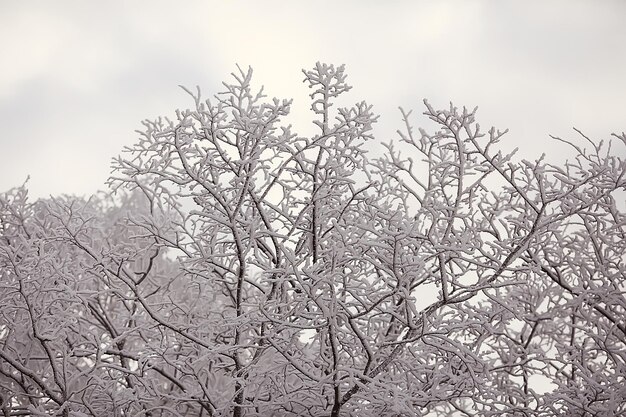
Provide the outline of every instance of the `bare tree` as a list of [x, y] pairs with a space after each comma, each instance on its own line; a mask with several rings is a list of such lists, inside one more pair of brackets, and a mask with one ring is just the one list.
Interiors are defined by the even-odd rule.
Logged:
[[[376, 117], [364, 101], [347, 108], [332, 107], [350, 90], [343, 67], [319, 64], [303, 74], [310, 89], [316, 135], [300, 137], [281, 121], [289, 113], [290, 101], [267, 98], [251, 88], [252, 70], [239, 70], [223, 92], [206, 101], [193, 92], [194, 108], [176, 112], [175, 118], [144, 121], [138, 142], [114, 161], [110, 195], [97, 195], [88, 200], [66, 197], [28, 202], [24, 186], [0, 196], [0, 393], [4, 415], [287, 416], [553, 416], [618, 416], [626, 412], [625, 216], [617, 202], [626, 186], [626, 163], [611, 146], [625, 146], [626, 134], [616, 135], [612, 143], [594, 142], [578, 131], [579, 143], [554, 137], [573, 149], [577, 156], [562, 166], [518, 160], [498, 147], [505, 132], [492, 129], [484, 133], [475, 121], [475, 110], [451, 108], [439, 111], [426, 102], [424, 115], [438, 126], [435, 134], [413, 128], [410, 112], [401, 111], [405, 125], [398, 144], [389, 143], [379, 158], [368, 159], [366, 149]], [[434, 286], [439, 296], [427, 296]]]

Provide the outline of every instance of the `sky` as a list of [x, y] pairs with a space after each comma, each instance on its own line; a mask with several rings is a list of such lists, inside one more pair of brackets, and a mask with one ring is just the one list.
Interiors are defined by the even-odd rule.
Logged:
[[[371, 1], [154, 1], [0, 1], [0, 192], [21, 184], [30, 176], [28, 186], [33, 197], [66, 194], [87, 195], [105, 187], [112, 158], [136, 141], [141, 120], [173, 115], [176, 108], [189, 108], [194, 103], [178, 85], [200, 86], [206, 98], [221, 90], [221, 83], [239, 66], [253, 66], [255, 85], [263, 85], [269, 97], [294, 98], [293, 113], [289, 120], [298, 132], [311, 132], [309, 102], [301, 68], [311, 68], [317, 61], [346, 65], [351, 102], [366, 100], [380, 116], [375, 132], [379, 141], [394, 140], [401, 125], [399, 106], [422, 113], [424, 97], [436, 107], [447, 107], [451, 100], [456, 106], [478, 107], [478, 120], [483, 127], [509, 128], [503, 148], [520, 148], [520, 155], [533, 160], [545, 151], [555, 161], [569, 154], [562, 144], [550, 140], [549, 134], [579, 140], [572, 127], [576, 127], [595, 139], [608, 139], [611, 133], [626, 131], [626, 33], [624, 1]], [[425, 125], [425, 119], [415, 116], [415, 126]]]

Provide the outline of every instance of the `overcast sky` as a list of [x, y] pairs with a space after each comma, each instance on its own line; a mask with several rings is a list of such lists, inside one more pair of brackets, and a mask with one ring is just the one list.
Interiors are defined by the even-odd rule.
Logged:
[[256, 83], [265, 85], [267, 95], [295, 99], [293, 122], [297, 131], [309, 132], [308, 99], [301, 69], [313, 66], [316, 61], [346, 65], [353, 103], [366, 99], [382, 117], [376, 131], [380, 140], [394, 139], [400, 124], [398, 105], [423, 112], [422, 98], [441, 108], [451, 101], [460, 106], [477, 107], [480, 125], [510, 128], [507, 147], [519, 147], [526, 158], [547, 151], [553, 158], [564, 154], [563, 148], [549, 140], [548, 133], [574, 139], [573, 125], [598, 139], [626, 130], [626, 1], [618, 1], [328, 1], [202, 1], [147, 1], [20, 1], [0, 1], [0, 192], [23, 182], [29, 174], [31, 195], [88, 194], [104, 187], [112, 157], [136, 139], [141, 120], [171, 114], [177, 108], [187, 108], [193, 103], [177, 85], [201, 86], [204, 95], [213, 95], [237, 64], [254, 67]]

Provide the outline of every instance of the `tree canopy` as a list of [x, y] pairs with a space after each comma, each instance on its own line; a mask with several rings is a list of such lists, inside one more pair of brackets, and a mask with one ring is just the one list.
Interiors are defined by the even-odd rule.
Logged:
[[506, 131], [480, 129], [474, 110], [452, 106], [441, 110], [424, 101], [424, 116], [437, 126], [434, 132], [414, 128], [412, 112], [400, 111], [404, 122], [397, 143], [388, 143], [378, 156], [365, 151], [377, 116], [365, 101], [342, 109], [333, 105], [350, 94], [344, 67], [319, 63], [302, 74], [311, 91], [311, 114], [318, 133], [305, 138], [283, 123], [292, 101], [269, 98], [252, 87], [252, 70], [238, 70], [223, 91], [208, 101], [190, 90], [193, 108], [175, 111], [175, 117], [144, 121], [138, 140], [114, 160], [108, 191], [87, 199], [67, 196], [28, 201], [26, 185], [0, 194], [0, 399], [4, 415], [119, 416], [618, 416], [626, 413], [625, 189], [624, 132], [603, 143], [577, 132], [574, 140], [556, 138], [575, 152], [575, 157], [564, 164], [521, 160], [505, 149]]

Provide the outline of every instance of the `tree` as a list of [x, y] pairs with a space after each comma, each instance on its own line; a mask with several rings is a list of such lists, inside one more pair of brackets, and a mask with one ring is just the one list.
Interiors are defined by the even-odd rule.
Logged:
[[[252, 70], [239, 70], [212, 101], [191, 92], [194, 108], [176, 112], [176, 118], [144, 121], [139, 140], [114, 161], [109, 193], [86, 200], [68, 197], [28, 202], [24, 185], [0, 197], [0, 270], [2, 277], [0, 324], [0, 390], [4, 415], [272, 416], [385, 416], [516, 415], [618, 416], [626, 412], [625, 215], [617, 203], [626, 185], [626, 163], [611, 147], [626, 145], [626, 134], [614, 135], [614, 143], [597, 143], [578, 132], [589, 148], [555, 137], [576, 151], [576, 157], [562, 166], [520, 160], [498, 148], [506, 131], [481, 131], [473, 111], [453, 107], [438, 111], [426, 101], [424, 115], [438, 126], [438, 132], [414, 131], [410, 112], [401, 111], [405, 125], [398, 144], [387, 144], [382, 156], [368, 160], [366, 149], [376, 117], [366, 102], [334, 110], [333, 105], [350, 90], [343, 67], [321, 64], [303, 73], [310, 88], [316, 136], [300, 137], [281, 121], [289, 112], [291, 101], [270, 99], [251, 88]], [[437, 287], [439, 296], [429, 299], [423, 289]]]

